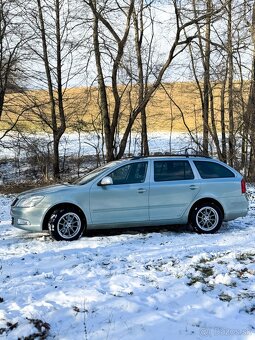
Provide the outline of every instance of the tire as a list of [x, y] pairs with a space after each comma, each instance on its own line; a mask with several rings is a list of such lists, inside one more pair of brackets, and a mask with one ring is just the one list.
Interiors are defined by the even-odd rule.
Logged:
[[195, 207], [192, 212], [190, 221], [193, 228], [196, 232], [202, 234], [202, 233], [206, 234], [210, 234], [215, 233], [219, 230], [222, 224], [223, 218], [223, 214], [221, 210], [216, 204], [210, 203], [204, 203]]
[[63, 208], [53, 212], [50, 217], [48, 223], [48, 228], [51, 235], [55, 240], [59, 241], [63, 240], [67, 241], [71, 241], [79, 239], [82, 235], [84, 231], [85, 227], [85, 222], [80, 213], [76, 209], [72, 208]]

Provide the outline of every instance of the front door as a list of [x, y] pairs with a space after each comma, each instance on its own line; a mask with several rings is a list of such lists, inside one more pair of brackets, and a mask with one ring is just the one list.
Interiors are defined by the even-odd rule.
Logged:
[[115, 224], [117, 228], [119, 223], [125, 223], [146, 224], [149, 220], [148, 204], [149, 194], [149, 177], [147, 174], [148, 166], [148, 162], [130, 162], [114, 170], [112, 173], [108, 174], [113, 180], [113, 184], [104, 186], [97, 185], [99, 183], [94, 183], [90, 192], [90, 207], [92, 223], [96, 225], [101, 225]]

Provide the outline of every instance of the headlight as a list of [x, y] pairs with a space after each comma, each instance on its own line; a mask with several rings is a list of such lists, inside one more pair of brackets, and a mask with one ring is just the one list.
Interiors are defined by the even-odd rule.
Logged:
[[33, 207], [40, 203], [43, 200], [44, 196], [32, 196], [30, 197], [21, 199], [16, 206], [19, 207]]

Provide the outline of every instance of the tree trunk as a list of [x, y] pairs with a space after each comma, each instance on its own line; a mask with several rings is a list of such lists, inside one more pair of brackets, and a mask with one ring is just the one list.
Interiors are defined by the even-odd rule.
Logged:
[[252, 53], [253, 53], [252, 58], [252, 68], [249, 93], [248, 101], [246, 118], [247, 130], [249, 133], [251, 144], [250, 156], [249, 165], [249, 178], [251, 181], [255, 181], [255, 165], [254, 167], [255, 161], [255, 2], [254, 0], [253, 7], [252, 18], [252, 22], [251, 26], [253, 50]]
[[[144, 2], [145, 1], [141, 0], [139, 10], [136, 14], [135, 7], [133, 13], [133, 18], [135, 33], [135, 42], [136, 54], [138, 70], [138, 80], [139, 92], [138, 97], [139, 103], [144, 99], [144, 93], [147, 89], [147, 85], [144, 79], [144, 74], [142, 56], [142, 47], [144, 31], [143, 16], [143, 10]], [[146, 106], [141, 111], [141, 130], [142, 128], [141, 135], [141, 156], [149, 156], [149, 148], [147, 131], [147, 127]], [[138, 14], [139, 12], [139, 21], [138, 18]]]
[[60, 140], [58, 136], [56, 135], [54, 135], [53, 146], [53, 175], [55, 179], [59, 179], [60, 177], [60, 172], [59, 155], [59, 144]]
[[101, 63], [101, 57], [99, 41], [98, 19], [95, 14], [94, 16], [93, 33], [93, 37], [95, 56], [97, 72], [98, 87], [99, 95], [99, 103], [102, 119], [104, 133], [104, 137], [106, 149], [106, 161], [108, 162], [114, 159], [113, 148], [111, 142], [111, 134], [110, 121], [108, 109], [108, 105], [106, 89]]
[[144, 107], [141, 112], [142, 129], [141, 150], [141, 155], [144, 156], [149, 156], [149, 147], [148, 140], [147, 127], [147, 123], [146, 110]]
[[226, 75], [221, 85], [220, 104], [220, 108], [221, 126], [221, 136], [222, 154], [222, 160], [225, 162], [227, 162], [227, 144], [226, 135], [225, 116], [225, 97], [226, 83], [226, 79], [227, 75]]
[[204, 77], [203, 98], [204, 96], [203, 107], [203, 150], [205, 155], [208, 155], [209, 137], [209, 114], [210, 92], [210, 63], [211, 45], [210, 41], [211, 35], [211, 16], [208, 14], [212, 12], [211, 11], [212, 7], [211, 0], [207, 0], [206, 9], [208, 16], [206, 19], [206, 27], [205, 40], [206, 38], [204, 57]]
[[210, 133], [212, 137], [217, 151], [217, 155], [220, 160], [223, 160], [222, 151], [221, 153], [220, 143], [218, 138], [217, 129], [215, 118], [214, 105], [214, 101], [213, 90], [210, 85], [210, 105], [211, 123], [212, 128], [210, 132]]
[[233, 51], [232, 30], [232, 0], [229, 0], [228, 5], [228, 73], [228, 93], [229, 99], [228, 101], [229, 119], [229, 163], [232, 167], [233, 166], [235, 162], [235, 146], [234, 125], [234, 114], [233, 93]]
[[54, 95], [54, 87], [52, 79], [50, 60], [49, 58], [48, 51], [46, 36], [45, 23], [43, 13], [43, 8], [41, 2], [41, 0], [37, 0], [38, 9], [39, 17], [41, 38], [43, 50], [43, 57], [45, 70], [46, 74], [51, 111], [51, 125], [53, 137], [53, 175], [55, 179], [60, 179], [59, 152], [59, 143], [62, 136], [66, 128], [66, 124], [64, 108], [63, 102], [62, 83], [62, 69], [61, 46], [61, 36], [60, 13], [60, 5], [59, 0], [56, 0], [55, 5], [55, 12], [56, 16], [55, 21], [55, 29], [57, 53], [57, 66], [56, 70], [57, 80], [57, 102]]

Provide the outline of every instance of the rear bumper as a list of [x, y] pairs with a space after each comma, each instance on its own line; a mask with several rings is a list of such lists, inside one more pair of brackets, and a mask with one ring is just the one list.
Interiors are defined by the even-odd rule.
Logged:
[[243, 195], [237, 198], [229, 199], [228, 200], [224, 206], [224, 221], [228, 221], [233, 220], [240, 217], [244, 217], [247, 215], [249, 206], [248, 200], [245, 195]]

